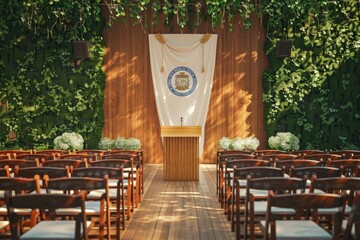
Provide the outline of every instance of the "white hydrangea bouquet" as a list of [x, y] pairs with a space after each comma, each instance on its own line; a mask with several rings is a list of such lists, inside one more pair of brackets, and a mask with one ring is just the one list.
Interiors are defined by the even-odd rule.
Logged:
[[275, 135], [277, 136], [271, 136], [268, 140], [268, 141], [270, 148], [275, 149], [287, 151], [292, 150], [299, 150], [300, 146], [299, 145], [299, 138], [297, 137], [293, 134], [289, 132], [279, 132]]
[[218, 147], [219, 149], [228, 150], [247, 151], [247, 150], [252, 151], [256, 150], [259, 146], [260, 145], [260, 141], [255, 137], [249, 137], [244, 139], [239, 137], [232, 139], [225, 137], [224, 137], [220, 139], [218, 143]]
[[107, 137], [103, 137], [103, 139], [102, 137], [98, 145], [98, 146], [100, 150], [108, 150], [113, 148], [114, 140], [111, 139]]
[[64, 133], [60, 136], [56, 137], [54, 140], [54, 149], [67, 150], [72, 150], [76, 149], [77, 150], [81, 150], [83, 149], [84, 141], [83, 137], [80, 134], [73, 132], [69, 133]]
[[123, 137], [117, 137], [115, 140], [105, 137], [101, 139], [98, 145], [100, 149], [105, 150], [113, 149], [126, 150], [140, 150], [141, 148], [141, 142], [139, 139], [132, 137], [127, 139]]

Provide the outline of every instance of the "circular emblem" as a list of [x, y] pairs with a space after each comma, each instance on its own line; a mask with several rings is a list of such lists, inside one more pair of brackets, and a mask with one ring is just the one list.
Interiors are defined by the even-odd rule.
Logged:
[[181, 97], [190, 95], [195, 90], [197, 85], [197, 81], [195, 73], [190, 69], [186, 67], [176, 67], [170, 72], [168, 77], [167, 80], [168, 87], [171, 92], [176, 95]]

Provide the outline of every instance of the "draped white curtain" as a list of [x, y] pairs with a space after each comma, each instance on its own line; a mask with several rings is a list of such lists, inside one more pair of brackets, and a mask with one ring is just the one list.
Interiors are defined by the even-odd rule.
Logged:
[[202, 135], [200, 139], [200, 154], [202, 153], [204, 142], [204, 130], [211, 92], [214, 72], [216, 53], [217, 35], [211, 34], [149, 34], [149, 41], [150, 55], [152, 75], [158, 114], [161, 126], [202, 126]]

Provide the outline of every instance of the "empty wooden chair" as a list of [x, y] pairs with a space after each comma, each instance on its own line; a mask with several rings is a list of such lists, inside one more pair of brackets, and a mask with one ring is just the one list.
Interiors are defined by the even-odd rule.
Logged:
[[[266, 217], [266, 221], [262, 221], [261, 223], [264, 229], [265, 239], [312, 239], [340, 239], [340, 235], [341, 233], [340, 228], [342, 212], [346, 201], [345, 195], [329, 194], [316, 194], [312, 193], [294, 194], [286, 194], [276, 195], [274, 192], [270, 191], [268, 199]], [[335, 208], [339, 210], [333, 213], [332, 221], [333, 219], [332, 228], [332, 234], [331, 234], [319, 225], [318, 209], [324, 209], [326, 208]], [[274, 207], [295, 209], [296, 213], [294, 216], [295, 220], [287, 220], [279, 219], [279, 215], [277, 215], [275, 211], [271, 211]], [[311, 219], [304, 219], [307, 215], [302, 215], [305, 209], [310, 212]]]
[[358, 150], [340, 150], [336, 151], [330, 151], [329, 154], [334, 154], [343, 156], [340, 158], [345, 159], [350, 159], [357, 155], [360, 155], [360, 151]]
[[[240, 182], [242, 180], [246, 180], [249, 176], [253, 179], [258, 178], [281, 177], [284, 177], [284, 173], [283, 169], [271, 167], [257, 166], [256, 167], [234, 168], [234, 175], [231, 184], [232, 191], [231, 194], [226, 202], [226, 206], [224, 206], [228, 208], [228, 217], [231, 221], [232, 231], [235, 227], [235, 208], [240, 205], [244, 203], [246, 194], [246, 183], [244, 187]], [[266, 198], [268, 194], [267, 191], [257, 191], [257, 197], [262, 197]], [[236, 200], [236, 195], [241, 196]], [[239, 213], [238, 216], [242, 215], [242, 213]]]
[[[46, 179], [45, 184], [49, 194], [54, 190], [61, 191], [71, 194], [83, 191], [89, 192], [99, 190], [104, 193], [96, 197], [90, 196], [86, 193], [85, 206], [85, 212], [88, 217], [94, 217], [99, 218], [99, 232], [98, 239], [104, 239], [105, 221], [107, 228], [107, 239], [111, 239], [110, 232], [110, 204], [109, 191], [108, 178], [106, 174], [103, 178], [83, 177], [59, 178]], [[55, 215], [62, 216], [71, 216], [71, 213], [79, 214], [80, 209], [70, 209], [66, 208], [68, 209], [57, 210]]]
[[[247, 240], [248, 232], [250, 232], [250, 239], [255, 239], [255, 219], [260, 217], [260, 219], [265, 220], [266, 213], [267, 209], [267, 195], [264, 199], [264, 196], [257, 197], [256, 195], [257, 191], [268, 191], [272, 190], [275, 194], [297, 194], [305, 192], [306, 184], [306, 179], [293, 178], [285, 177], [279, 177], [257, 178], [253, 179], [250, 177], [248, 177], [247, 182], [245, 200], [245, 219], [244, 230], [245, 238]], [[239, 214], [240, 210], [240, 206], [238, 204], [236, 207], [236, 227], [237, 239], [240, 239], [240, 218]], [[277, 211], [278, 214], [288, 215], [292, 215], [296, 212], [291, 209], [284, 209], [274, 208], [273, 211]], [[236, 202], [239, 202], [239, 197], [240, 191], [236, 191]]]
[[[128, 218], [130, 218], [130, 203], [128, 200], [127, 209], [125, 209], [125, 195], [127, 194], [124, 189], [124, 174], [122, 168], [100, 167], [90, 167], [88, 168], [80, 168], [74, 169], [73, 174], [72, 172], [72, 177], [83, 177], [96, 178], [103, 177], [107, 176], [109, 180], [109, 197], [111, 202], [115, 202], [115, 208], [111, 207], [110, 212], [115, 212], [116, 226], [116, 239], [120, 239], [120, 224], [122, 223], [123, 230], [125, 227], [124, 223], [125, 221], [125, 211], [126, 210]], [[105, 190], [92, 190], [87, 196], [90, 198], [97, 198], [104, 194]], [[110, 181], [116, 182], [114, 184], [110, 185]]]
[[333, 160], [328, 162], [328, 166], [333, 167], [339, 168], [342, 170], [342, 174], [345, 176], [349, 177], [350, 176], [358, 176], [358, 170], [360, 166], [360, 159], [339, 159], [337, 160]]
[[[13, 239], [21, 239], [25, 240], [38, 239], [88, 239], [88, 232], [92, 226], [91, 222], [86, 220], [85, 205], [85, 193], [77, 195], [53, 194], [29, 194], [12, 196], [5, 199], [8, 207], [8, 214], [11, 225], [11, 233]], [[21, 218], [15, 209], [37, 209], [42, 211], [47, 210], [46, 214], [41, 214], [42, 220], [26, 232], [22, 235], [18, 228]], [[80, 210], [78, 214], [74, 218], [74, 220], [68, 220], [48, 221], [50, 220], [54, 220], [54, 210], [64, 209], [62, 208], [79, 208]], [[74, 217], [74, 212], [70, 216]]]
[[[217, 179], [216, 177], [217, 192], [219, 195], [219, 170], [221, 169], [219, 169], [221, 161], [224, 161], [222, 157], [223, 155], [236, 154], [255, 155], [251, 152], [245, 151], [227, 150], [220, 150], [216, 152], [218, 153], [217, 154], [216, 159], [217, 159], [216, 166], [216, 173]], [[220, 199], [219, 200], [220, 202]]]
[[308, 159], [322, 161], [325, 167], [326, 164], [327, 166], [327, 163], [333, 160], [339, 159], [343, 157], [341, 155], [333, 154], [323, 153], [319, 153], [317, 154], [312, 154], [307, 156], [306, 158]]

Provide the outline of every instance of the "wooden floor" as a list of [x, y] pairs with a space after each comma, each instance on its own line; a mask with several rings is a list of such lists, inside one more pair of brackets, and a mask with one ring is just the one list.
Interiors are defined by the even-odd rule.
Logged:
[[217, 239], [222, 240], [231, 239], [235, 239], [235, 234], [231, 232], [230, 225], [222, 211], [218, 202], [216, 192], [216, 173], [215, 164], [201, 164], [200, 169], [199, 182], [190, 181], [176, 182], [163, 181], [162, 164], [147, 164], [144, 169], [144, 180], [145, 190], [141, 204], [132, 214], [132, 219], [127, 221], [125, 230], [121, 232], [122, 239], [131, 240], [190, 240], [202, 239], [207, 240]]

